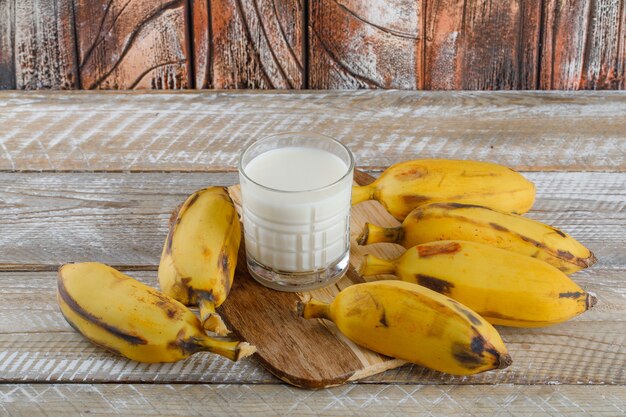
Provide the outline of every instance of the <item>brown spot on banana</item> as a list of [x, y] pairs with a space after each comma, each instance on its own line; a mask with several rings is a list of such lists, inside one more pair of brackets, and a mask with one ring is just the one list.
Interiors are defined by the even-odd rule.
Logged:
[[472, 370], [477, 368], [483, 364], [483, 360], [482, 355], [475, 353], [471, 347], [467, 345], [459, 343], [455, 343], [452, 348], [452, 353], [454, 358], [467, 369]]
[[168, 224], [170, 228], [171, 229], [177, 221], [179, 213], [183, 205], [183, 203], [181, 203], [171, 212]]
[[419, 195], [404, 195], [401, 197], [404, 203], [412, 207], [415, 207], [423, 204], [428, 201], [430, 201], [430, 198], [425, 196]]
[[517, 235], [524, 241], [533, 245], [538, 248], [549, 250], [546, 245], [531, 238], [520, 234]]
[[117, 337], [133, 345], [142, 345], [147, 344], [147, 340], [139, 335], [125, 332], [117, 327], [111, 325], [105, 322], [100, 318], [90, 313], [81, 306], [70, 296], [65, 287], [62, 279], [59, 278], [58, 283], [58, 295], [69, 308], [84, 319], [90, 322]]
[[433, 256], [447, 254], [453, 254], [461, 250], [461, 245], [456, 242], [450, 242], [442, 244], [434, 243], [416, 246], [419, 256], [423, 258]]
[[167, 255], [171, 255], [172, 253], [173, 234], [174, 230], [174, 226], [171, 226], [167, 236], [166, 239], [165, 251]]
[[196, 289], [196, 290], [189, 288], [192, 293], [194, 297], [193, 299], [197, 301], [200, 300], [206, 300], [211, 302], [215, 302], [215, 297], [213, 293], [213, 290], [200, 290]]
[[556, 228], [552, 227], [550, 228], [556, 233], [562, 237], [566, 238], [568, 236], [565, 233]]
[[500, 174], [492, 172], [482, 171], [468, 172], [464, 170], [460, 175], [460, 176], [469, 178], [478, 177], [492, 177], [501, 176]]
[[386, 328], [390, 326], [389, 325], [387, 321], [385, 310], [383, 308], [379, 322], [382, 326]]
[[461, 313], [461, 314], [465, 315], [470, 322], [475, 325], [479, 325], [482, 323], [479, 318], [474, 315], [474, 314], [467, 309], [462, 307], [463, 306], [459, 303], [458, 303], [454, 305], [455, 309]]
[[176, 339], [172, 341], [167, 345], [169, 349], [177, 350], [182, 352], [184, 356], [188, 356], [201, 350], [200, 345], [196, 342], [194, 338], [185, 338], [185, 329], [181, 329], [177, 334]]
[[413, 167], [413, 168], [398, 172], [393, 177], [398, 180], [403, 182], [407, 181], [411, 181], [419, 179], [428, 175], [428, 170], [424, 167]]
[[230, 258], [223, 248], [218, 257], [218, 267], [222, 280], [222, 286], [223, 284], [225, 294], [228, 294], [230, 290], [230, 285], [231, 265]]
[[574, 260], [576, 258], [571, 252], [562, 250], [557, 250], [557, 256], [561, 258], [570, 261]]
[[474, 353], [482, 355], [482, 354], [485, 349], [485, 345], [486, 343], [485, 338], [478, 334], [472, 338], [471, 345], [471, 349]]
[[200, 196], [200, 192], [195, 192], [188, 201], [185, 208], [186, 210], [190, 208], [198, 199]]
[[418, 284], [425, 287], [442, 294], [449, 294], [454, 285], [450, 282], [431, 276], [423, 274], [416, 274], [415, 277]]
[[490, 222], [489, 225], [494, 229], [498, 231], [505, 232], [509, 232], [509, 229], [496, 223], [492, 222]]
[[[498, 312], [492, 311], [480, 311], [479, 313], [483, 318], [487, 319], [491, 318], [509, 321], [520, 321], [519, 319], [512, 316], [505, 315]], [[531, 323], [530, 322], [532, 321], [525, 320], [523, 321]]]
[[481, 209], [485, 208], [489, 209], [489, 208], [482, 206], [473, 204], [469, 204], [453, 202], [445, 202], [441, 203], [437, 203], [433, 205], [439, 207], [443, 209], [452, 209], [473, 208], [481, 208]]

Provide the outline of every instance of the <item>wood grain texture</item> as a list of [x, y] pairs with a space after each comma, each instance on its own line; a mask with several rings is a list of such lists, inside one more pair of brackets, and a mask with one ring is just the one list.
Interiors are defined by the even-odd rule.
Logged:
[[480, 90], [511, 89], [536, 89], [539, 60], [539, 41], [541, 22], [541, 0], [496, 2], [481, 0], [464, 1], [460, 0], [435, 0], [427, 2], [425, 57], [424, 84], [425, 89], [443, 90], [458, 89]]
[[[252, 358], [235, 363], [216, 355], [199, 353], [184, 361], [171, 364], [142, 364], [113, 355], [90, 343], [68, 326], [58, 309], [55, 298], [56, 272], [1, 272], [0, 277], [0, 295], [4, 301], [0, 309], [0, 377], [1, 381], [96, 382], [116, 381], [125, 382], [148, 382], [279, 383]], [[376, 383], [468, 384], [476, 383], [521, 384], [626, 384], [626, 296], [620, 288], [626, 268], [618, 269], [593, 269], [576, 274], [574, 278], [582, 287], [597, 294], [599, 301], [595, 308], [572, 321], [543, 329], [529, 329], [499, 328], [513, 358], [513, 366], [504, 370], [467, 377], [456, 377], [427, 370], [415, 365], [406, 366], [366, 378], [365, 382]], [[157, 286], [156, 272], [136, 272], [128, 273], [148, 285]]]
[[187, 14], [188, 2], [183, 0], [170, 0], [157, 2], [144, 0], [112, 0], [105, 3], [100, 0], [74, 0], [75, 4], [76, 28], [81, 85], [82, 89], [178, 89], [190, 87], [190, 61]]
[[193, 58], [194, 88], [199, 89], [212, 88], [212, 43], [210, 25], [210, 0], [189, 0], [189, 5], [191, 12], [191, 19], [190, 23], [191, 27], [191, 44], [190, 46]]
[[244, 146], [266, 135], [288, 131], [316, 131], [339, 139], [353, 150], [358, 165], [369, 169], [386, 167], [397, 162], [414, 158], [476, 159], [497, 162], [517, 169], [544, 170], [626, 171], [626, 96], [618, 92], [584, 92], [572, 93], [550, 92], [481, 92], [341, 91], [284, 93], [275, 92], [95, 93], [78, 92], [50, 94], [5, 92], [0, 92], [0, 170], [34, 170], [89, 171], [93, 170], [206, 171], [234, 170], [240, 153]]
[[[0, 265], [7, 264], [10, 269], [15, 270], [15, 264], [26, 264], [25, 269], [30, 270], [35, 265], [52, 266], [67, 262], [92, 260], [122, 266], [142, 265], [156, 267], [167, 231], [167, 220], [171, 211], [195, 190], [211, 185], [229, 185], [239, 182], [236, 173], [176, 173], [53, 173], [45, 175], [34, 173], [0, 173], [0, 231]], [[527, 177], [536, 183], [538, 194], [536, 203], [529, 216], [558, 227], [571, 234], [593, 250], [605, 268], [624, 267], [626, 260], [623, 243], [626, 239], [626, 213], [624, 209], [626, 173], [526, 173]]]
[[[585, 289], [596, 293], [600, 302], [593, 310], [570, 322], [543, 329], [501, 329], [515, 363], [506, 370], [469, 377], [453, 377], [414, 366], [407, 366], [368, 378], [367, 382], [445, 384], [498, 383], [549, 384], [557, 383], [625, 384], [626, 296], [621, 285], [626, 269], [623, 241], [626, 235], [624, 216], [624, 173], [527, 173], [539, 190], [537, 204], [530, 215], [568, 231], [594, 250], [600, 259], [597, 267], [575, 274], [574, 279]], [[137, 173], [49, 174], [2, 173], [0, 181], [5, 187], [0, 195], [3, 238], [0, 254], [11, 261], [11, 269], [21, 257], [30, 264], [90, 260], [126, 265], [133, 269], [137, 263], [156, 267], [170, 211], [193, 190], [211, 184], [231, 184], [237, 181], [236, 174], [176, 173]], [[138, 364], [112, 355], [87, 342], [65, 323], [55, 304], [55, 272], [7, 272], [0, 273], [0, 297], [4, 300], [0, 308], [0, 379], [7, 381], [27, 381], [102, 382], [111, 380], [133, 382], [276, 382], [252, 360], [234, 364], [214, 355], [199, 354], [182, 363], [157, 365]], [[156, 287], [156, 272], [129, 273]], [[358, 226], [352, 229], [353, 236], [360, 232]], [[367, 252], [374, 247], [357, 248]]]
[[309, 0], [309, 37], [309, 87], [316, 89], [393, 88], [408, 89], [423, 89], [423, 9], [424, 1], [402, 0], [385, 1], [377, 0], [366, 2], [355, 0]]
[[77, 87], [77, 67], [76, 62], [73, 13], [71, 0], [3, 0], [0, 5], [0, 88], [35, 89], [71, 89]]
[[15, 68], [14, 53], [15, 25], [14, 21], [15, 13], [15, 2], [10, 0], [0, 1], [0, 90], [7, 89], [15, 89]]
[[524, 386], [494, 386], [487, 389], [483, 386], [440, 386], [406, 385], [402, 386], [352, 385], [311, 392], [287, 386], [225, 385], [193, 385], [103, 384], [97, 385], [75, 384], [70, 385], [50, 384], [42, 385], [30, 384], [0, 385], [0, 412], [9, 416], [27, 417], [32, 416], [61, 417], [74, 414], [91, 415], [153, 416], [160, 413], [169, 415], [204, 416], [244, 415], [267, 416], [297, 415], [304, 417], [322, 415], [369, 417], [388, 416], [414, 416], [443, 417], [461, 415], [484, 417], [496, 415], [569, 417], [590, 415], [611, 417], [623, 414], [626, 409], [626, 387], [557, 386], [530, 387]]
[[213, 88], [242, 88], [299, 89], [305, 87], [304, 30], [304, 6], [301, 0], [212, 0], [210, 4], [211, 10], [212, 60]]
[[[142, 364], [113, 355], [92, 344], [78, 334], [65, 322], [56, 305], [56, 272], [1, 272], [0, 277], [0, 296], [4, 302], [0, 305], [0, 380], [7, 382], [97, 382], [116, 381], [120, 382], [253, 383], [281, 383], [260, 366], [254, 357], [235, 363], [216, 355], [199, 353], [182, 362], [166, 364]], [[513, 365], [505, 370], [481, 374], [471, 377], [456, 377], [427, 370], [415, 365], [409, 365], [366, 378], [364, 382], [375, 383], [467, 384], [479, 383], [500, 384], [626, 384], [626, 296], [622, 284], [626, 268], [602, 269], [598, 268], [575, 274], [574, 279], [586, 290], [597, 293], [599, 301], [594, 309], [569, 322], [542, 329], [529, 329], [499, 328], [513, 358]], [[157, 287], [156, 271], [141, 272], [127, 272], [146, 284]]]
[[626, 85], [626, 8], [623, 0], [570, 0], [566, 1], [546, 0], [544, 4], [544, 17], [543, 26], [541, 78], [540, 89], [624, 89]]

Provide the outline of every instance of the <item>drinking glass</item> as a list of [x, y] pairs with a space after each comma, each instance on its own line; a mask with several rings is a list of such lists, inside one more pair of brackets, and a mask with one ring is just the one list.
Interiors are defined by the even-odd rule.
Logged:
[[[329, 285], [337, 281], [347, 270], [349, 263], [349, 222], [354, 162], [353, 155], [347, 147], [335, 139], [316, 133], [294, 132], [271, 136], [255, 142], [245, 149], [241, 155], [238, 166], [241, 188], [247, 267], [253, 277], [262, 284], [273, 289], [285, 291], [305, 291]], [[331, 182], [310, 187], [311, 183], [322, 181], [331, 170], [334, 176]]]

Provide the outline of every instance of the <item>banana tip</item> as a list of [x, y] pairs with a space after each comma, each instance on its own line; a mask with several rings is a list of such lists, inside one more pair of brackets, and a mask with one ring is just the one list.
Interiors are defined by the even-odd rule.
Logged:
[[304, 313], [305, 303], [301, 301], [298, 301], [296, 304], [296, 315], [299, 317], [303, 317]]
[[203, 321], [203, 328], [207, 331], [212, 332], [219, 336], [225, 336], [231, 333], [221, 318], [217, 313], [212, 313]]
[[357, 238], [356, 241], [358, 245], [362, 246], [367, 244], [369, 232], [369, 223], [366, 223], [361, 233]]
[[509, 367], [512, 363], [513, 362], [511, 357], [509, 354], [505, 354], [500, 356], [499, 361], [498, 369], [503, 369]]
[[257, 350], [255, 346], [250, 344], [246, 342], [240, 342], [238, 346], [238, 352], [236, 360], [237, 360], [250, 356], [255, 353], [257, 352]]
[[587, 297], [586, 301], [587, 309], [588, 310], [595, 306], [597, 302], [597, 296], [593, 293], [587, 293]]
[[586, 267], [589, 267], [595, 264], [598, 260], [596, 256], [591, 252], [590, 251], [590, 256], [583, 260], [584, 263]]
[[366, 275], [368, 260], [369, 255], [367, 254], [363, 257], [362, 261], [357, 270], [358, 275], [363, 276], [365, 276]]

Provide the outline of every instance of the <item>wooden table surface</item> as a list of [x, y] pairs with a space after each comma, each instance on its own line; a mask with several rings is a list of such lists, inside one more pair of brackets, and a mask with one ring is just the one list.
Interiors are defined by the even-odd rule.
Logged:
[[[626, 413], [626, 92], [549, 93], [519, 92], [454, 93], [389, 91], [327, 92], [204, 92], [176, 93], [0, 92], [0, 415], [69, 415], [78, 414], [166, 415], [216, 414], [377, 416], [384, 415], [596, 415], [617, 416]], [[64, 322], [55, 302], [56, 269], [60, 263], [93, 260], [114, 265], [153, 286], [169, 212], [192, 191], [211, 184], [236, 184], [235, 165], [240, 150], [251, 141], [273, 133], [299, 130], [317, 131], [338, 138], [353, 150], [359, 167], [374, 174], [400, 160], [434, 157], [483, 160], [501, 163], [520, 170], [537, 185], [537, 203], [528, 216], [562, 228], [591, 248], [600, 259], [597, 265], [572, 277], [585, 289], [597, 293], [599, 304], [591, 311], [567, 323], [541, 329], [500, 328], [514, 360], [512, 367], [471, 377], [454, 377], [410, 365], [374, 376], [361, 382], [319, 391], [307, 391], [284, 385], [251, 359], [236, 363], [208, 354], [198, 354], [185, 361], [171, 364], [142, 364], [114, 356], [87, 342]]]

